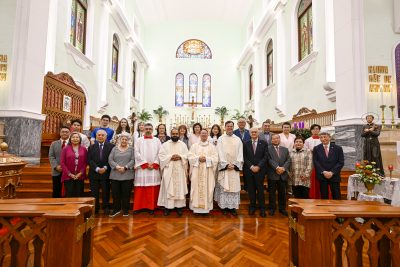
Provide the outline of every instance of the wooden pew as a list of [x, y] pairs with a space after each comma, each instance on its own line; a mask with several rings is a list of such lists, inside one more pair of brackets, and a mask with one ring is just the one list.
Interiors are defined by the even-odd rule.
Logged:
[[22, 199], [0, 200], [0, 266], [91, 266], [93, 254], [92, 250], [94, 219], [94, 198], [72, 198], [70, 199]]
[[346, 265], [350, 267], [363, 266], [400, 266], [400, 209], [383, 203], [362, 201], [334, 200], [307, 200], [289, 199], [289, 254], [290, 266], [320, 266], [329, 267]]

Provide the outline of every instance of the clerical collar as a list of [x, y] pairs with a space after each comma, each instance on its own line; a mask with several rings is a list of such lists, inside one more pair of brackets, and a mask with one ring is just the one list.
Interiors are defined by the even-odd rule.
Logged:
[[231, 136], [233, 135], [233, 131], [232, 133], [226, 133], [226, 135]]

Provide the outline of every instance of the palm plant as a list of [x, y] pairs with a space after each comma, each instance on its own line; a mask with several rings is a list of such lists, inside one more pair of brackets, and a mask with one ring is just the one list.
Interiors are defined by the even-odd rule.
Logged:
[[153, 110], [153, 113], [158, 117], [159, 121], [159, 123], [163, 123], [162, 122], [163, 117], [168, 115], [170, 113], [166, 110], [160, 105], [157, 109]]
[[215, 110], [215, 114], [220, 116], [221, 121], [221, 125], [225, 124], [224, 123], [224, 121], [225, 117], [229, 114], [229, 110], [224, 106], [220, 107], [217, 107]]
[[246, 116], [244, 112], [243, 114], [237, 109], [235, 109], [235, 115], [230, 118], [233, 120], [234, 120], [238, 121], [239, 119], [247, 117]]
[[151, 114], [143, 109], [142, 112], [139, 112], [138, 115], [139, 120], [143, 122], [147, 122], [151, 120], [154, 117]]

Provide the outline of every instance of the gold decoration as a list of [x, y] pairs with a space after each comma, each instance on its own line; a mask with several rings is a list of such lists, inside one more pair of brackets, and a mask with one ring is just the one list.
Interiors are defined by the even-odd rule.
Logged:
[[289, 214], [289, 228], [293, 229], [303, 241], [305, 241], [305, 230], [304, 226], [299, 224], [296, 219], [291, 216], [291, 214]]
[[4, 152], [8, 150], [8, 144], [4, 142], [3, 141], [0, 145], [1, 152], [2, 151]]
[[183, 46], [183, 51], [187, 54], [197, 55], [203, 53], [204, 49], [204, 46], [202, 42], [198, 40], [190, 40], [186, 42], [185, 42]]

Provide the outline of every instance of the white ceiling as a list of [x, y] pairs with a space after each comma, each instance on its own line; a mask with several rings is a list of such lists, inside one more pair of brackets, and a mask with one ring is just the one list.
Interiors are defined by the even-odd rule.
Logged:
[[217, 22], [235, 24], [242, 26], [245, 23], [249, 13], [255, 1], [256, 0], [135, 0], [142, 22], [146, 25], [167, 22], [179, 22], [181, 21], [186, 23], [206, 21], [209, 22]]

